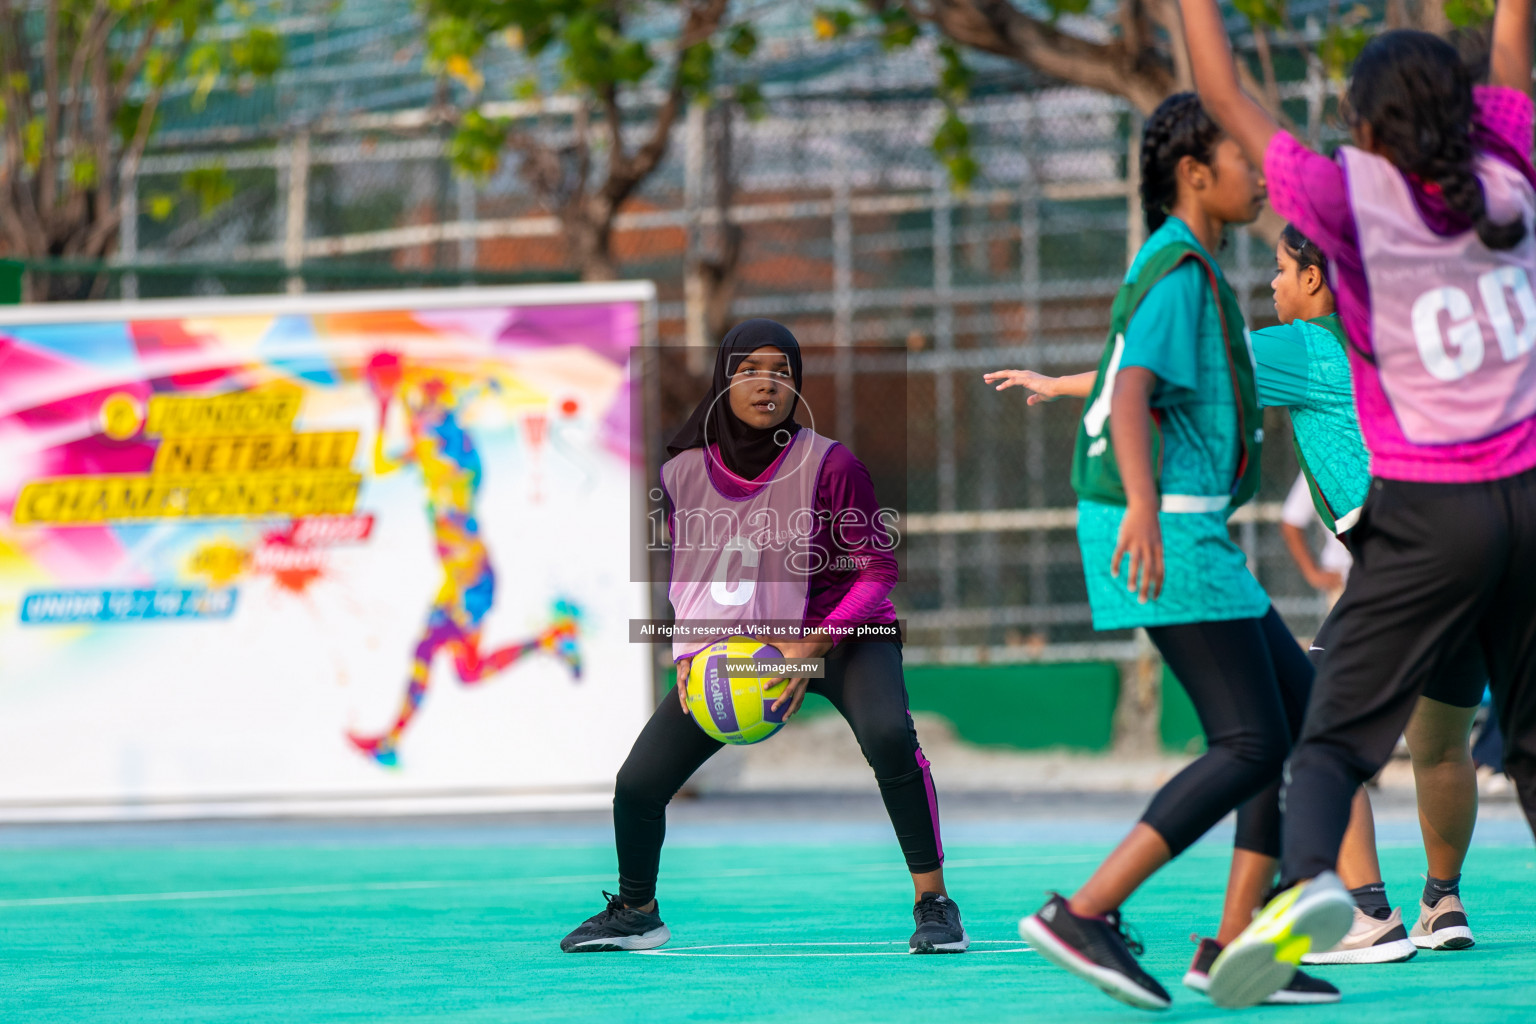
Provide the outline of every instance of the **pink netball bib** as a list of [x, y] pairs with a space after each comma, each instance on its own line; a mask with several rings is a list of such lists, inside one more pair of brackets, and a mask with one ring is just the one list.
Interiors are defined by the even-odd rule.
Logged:
[[[802, 426], [772, 476], [745, 498], [733, 499], [721, 494], [710, 478], [705, 448], [688, 449], [662, 466], [663, 483], [673, 505], [672, 567], [669, 595], [678, 622], [716, 620], [723, 623], [782, 622], [803, 623], [812, 569], [810, 540], [816, 529], [815, 492], [822, 461], [835, 443]], [[729, 629], [709, 638], [689, 637], [673, 642], [674, 659], [685, 657], [733, 633]]]
[[[1536, 233], [1536, 195], [1526, 177], [1502, 162], [1479, 156], [1474, 169], [1483, 185], [1490, 216], [1501, 223], [1521, 216], [1527, 224], [1526, 238], [1512, 250], [1496, 251], [1484, 246], [1473, 230], [1449, 237], [1437, 235], [1422, 220], [1402, 174], [1386, 159], [1346, 146], [1341, 150], [1370, 295], [1374, 369], [1406, 441], [1422, 446], [1457, 444], [1487, 438], [1536, 415]], [[1369, 444], [1375, 426], [1362, 408], [1362, 428]]]

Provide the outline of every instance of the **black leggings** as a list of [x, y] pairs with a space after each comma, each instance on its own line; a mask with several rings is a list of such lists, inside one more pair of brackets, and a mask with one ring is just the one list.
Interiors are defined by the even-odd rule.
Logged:
[[[943, 860], [936, 798], [928, 763], [919, 746], [908, 705], [899, 643], [886, 641], [844, 642], [826, 656], [826, 678], [810, 680], [809, 691], [826, 697], [847, 720], [874, 774], [910, 871], [915, 874], [938, 870]], [[665, 830], [665, 806], [693, 773], [723, 745], [709, 737], [680, 709], [675, 688], [668, 691], [639, 736], [617, 777], [614, 800], [614, 823], [620, 875], [620, 894], [629, 905], [641, 905], [654, 897]]]
[[1176, 857], [1234, 808], [1238, 808], [1235, 847], [1276, 858], [1281, 854], [1279, 794], [1283, 764], [1300, 729], [1313, 678], [1313, 667], [1273, 607], [1261, 618], [1147, 628], [1148, 634], [1194, 704], [1207, 739], [1208, 750], [1158, 791], [1141, 820], [1162, 835]]
[[1536, 832], [1536, 469], [1512, 477], [1483, 483], [1441, 484], [1375, 479], [1350, 540], [1356, 558], [1345, 592], [1329, 620], [1334, 634], [1288, 772], [1283, 879], [1291, 883], [1333, 869], [1347, 826], [1353, 792], [1387, 762], [1421, 694], [1465, 661], [1470, 647], [1486, 666], [1506, 745], [1505, 764], [1532, 829]]

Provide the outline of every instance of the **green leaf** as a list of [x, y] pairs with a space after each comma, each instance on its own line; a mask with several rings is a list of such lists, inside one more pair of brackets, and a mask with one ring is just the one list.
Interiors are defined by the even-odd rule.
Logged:
[[1273, 28], [1280, 28], [1285, 24], [1286, 14], [1283, 0], [1233, 0], [1233, 7], [1254, 26], [1265, 26]]
[[839, 37], [848, 33], [854, 24], [854, 16], [850, 11], [834, 8], [818, 8], [813, 15], [813, 31], [818, 39], [827, 40]]
[[168, 219], [173, 213], [178, 202], [174, 195], [163, 193], [153, 193], [148, 198], [148, 212], [150, 217], [157, 222], [162, 222]]
[[728, 49], [737, 56], [743, 58], [750, 57], [758, 45], [758, 38], [751, 24], [742, 23], [733, 27], [728, 34], [726, 44]]
[[956, 112], [950, 111], [935, 131], [932, 146], [934, 153], [943, 159], [968, 149], [970, 144], [970, 135], [969, 128]]
[[679, 68], [679, 78], [686, 95], [695, 96], [707, 92], [713, 77], [714, 51], [712, 45], [706, 40], [689, 47], [682, 55]]
[[965, 63], [958, 49], [950, 43], [941, 43], [937, 49], [942, 63], [939, 85], [940, 96], [947, 102], [952, 105], [962, 102], [968, 98], [973, 74]]
[[887, 52], [908, 47], [917, 39], [920, 33], [920, 27], [910, 16], [905, 7], [895, 6], [877, 13], [881, 24], [881, 45]]
[[468, 20], [450, 16], [434, 17], [428, 22], [426, 37], [426, 60], [429, 70], [440, 72], [455, 57], [471, 60], [482, 50], [485, 40], [485, 33], [476, 25]]
[[735, 88], [735, 99], [750, 120], [757, 120], [766, 114], [766, 102], [756, 81], [738, 84]]
[[282, 65], [285, 53], [283, 39], [273, 30], [258, 25], [248, 29], [244, 36], [236, 39], [230, 44], [230, 59], [233, 69], [237, 72], [251, 75], [259, 79], [269, 79]]
[[574, 81], [589, 88], [602, 89], [614, 84], [632, 84], [641, 81], [655, 65], [645, 43], [637, 39], [627, 39], [619, 33], [607, 13], [593, 11], [568, 20], [562, 35], [566, 46], [565, 70]]
[[85, 157], [70, 161], [69, 172], [71, 182], [77, 187], [83, 189], [89, 189], [97, 184], [97, 166], [94, 158]]
[[1494, 0], [1445, 0], [1444, 9], [1447, 18], [1453, 26], [1460, 28], [1473, 28], [1481, 26], [1493, 18], [1495, 7]]
[[506, 119], [486, 117], [476, 109], [465, 112], [449, 145], [449, 161], [461, 173], [478, 180], [483, 180], [494, 174], [499, 165], [501, 151], [505, 145], [509, 130], [509, 123]]
[[1051, 10], [1053, 18], [1062, 14], [1071, 14], [1078, 15], [1086, 13], [1091, 5], [1091, 0], [1047, 0], [1047, 4]]
[[208, 167], [197, 168], [185, 173], [181, 181], [183, 192], [195, 198], [198, 204], [200, 217], [207, 217], [234, 197], [234, 185], [222, 163]]
[[192, 100], [192, 108], [201, 111], [222, 73], [224, 56], [218, 44], [206, 43], [193, 48], [188, 55], [186, 67], [190, 79], [196, 83]]
[[23, 131], [23, 157], [25, 165], [30, 169], [36, 170], [40, 164], [44, 143], [45, 124], [41, 118], [34, 118], [28, 121]]
[[956, 191], [966, 191], [974, 181], [979, 171], [979, 165], [968, 152], [956, 154], [945, 159], [944, 163], [949, 173], [952, 184]]
[[1337, 24], [1331, 27], [1318, 46], [1318, 55], [1330, 77], [1342, 81], [1348, 70], [1369, 40], [1370, 34], [1362, 27]]

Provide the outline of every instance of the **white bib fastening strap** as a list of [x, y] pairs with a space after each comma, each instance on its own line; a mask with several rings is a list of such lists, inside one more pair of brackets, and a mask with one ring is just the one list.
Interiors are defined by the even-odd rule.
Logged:
[[1231, 500], [1229, 495], [1208, 495], [1164, 494], [1161, 499], [1160, 511], [1168, 513], [1207, 513], [1227, 510]]

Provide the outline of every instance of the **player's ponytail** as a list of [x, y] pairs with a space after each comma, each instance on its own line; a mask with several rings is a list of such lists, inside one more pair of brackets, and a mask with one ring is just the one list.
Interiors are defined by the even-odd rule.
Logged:
[[1222, 137], [1221, 130], [1206, 112], [1194, 91], [1173, 94], [1162, 102], [1145, 122], [1140, 155], [1140, 195], [1147, 229], [1154, 232], [1164, 223], [1177, 200], [1177, 167], [1183, 156], [1189, 156], [1203, 164], [1210, 165], [1215, 147]]
[[1347, 98], [1350, 116], [1368, 125], [1375, 142], [1398, 169], [1438, 186], [1447, 206], [1469, 219], [1482, 242], [1491, 249], [1509, 249], [1523, 241], [1527, 230], [1523, 218], [1502, 224], [1489, 219], [1482, 187], [1472, 170], [1474, 154], [1471, 136], [1474, 108], [1471, 76], [1454, 47], [1437, 36], [1421, 31], [1399, 30], [1376, 36], [1362, 51], [1354, 67]]

